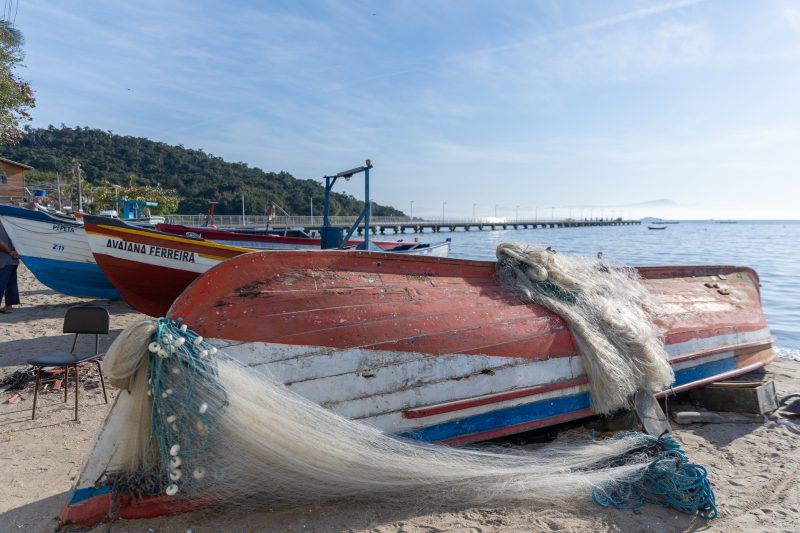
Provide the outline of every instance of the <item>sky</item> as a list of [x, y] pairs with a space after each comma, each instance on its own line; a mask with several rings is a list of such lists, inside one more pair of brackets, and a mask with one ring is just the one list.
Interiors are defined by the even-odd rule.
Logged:
[[[419, 216], [476, 217], [531, 217], [538, 214], [682, 218], [800, 218], [800, 2], [790, 0], [624, 1], [577, 0], [271, 1], [139, 0], [135, 2], [28, 0], [19, 4], [14, 21], [25, 37], [25, 68], [19, 73], [33, 85], [37, 100], [32, 126], [85, 126], [197, 149], [269, 171], [287, 171], [299, 178], [314, 179], [372, 161], [371, 199]], [[363, 181], [356, 178], [336, 189], [362, 198]]]

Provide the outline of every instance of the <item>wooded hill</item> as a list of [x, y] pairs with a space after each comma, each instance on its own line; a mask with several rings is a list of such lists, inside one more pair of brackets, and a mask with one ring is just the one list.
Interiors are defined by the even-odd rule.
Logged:
[[[109, 183], [127, 187], [131, 182], [136, 185], [158, 186], [175, 190], [181, 199], [176, 213], [183, 214], [202, 214], [207, 212], [209, 200], [220, 202], [215, 211], [221, 214], [241, 214], [241, 195], [245, 194], [246, 214], [263, 215], [267, 206], [273, 201], [291, 214], [309, 214], [309, 198], [313, 196], [315, 215], [321, 215], [324, 201], [324, 187], [319, 181], [297, 179], [287, 172], [269, 172], [241, 163], [231, 163], [206, 152], [130, 136], [123, 136], [95, 129], [50, 126], [46, 129], [27, 129], [26, 136], [17, 146], [3, 146], [0, 156], [33, 166], [36, 170], [28, 174], [32, 180], [41, 179], [50, 173], [60, 172], [62, 176], [74, 176], [75, 163], [80, 163], [87, 181], [94, 185]], [[333, 193], [331, 205], [331, 215], [357, 215], [363, 208], [363, 202], [350, 195]], [[373, 214], [379, 216], [403, 216], [402, 212], [391, 207], [373, 204]]]

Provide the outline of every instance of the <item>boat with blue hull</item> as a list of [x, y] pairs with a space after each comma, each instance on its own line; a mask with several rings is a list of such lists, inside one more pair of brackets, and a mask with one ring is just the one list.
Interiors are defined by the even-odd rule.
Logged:
[[70, 296], [109, 299], [117, 299], [122, 298], [119, 293], [100, 270], [90, 250], [82, 221], [72, 218], [55, 216], [42, 211], [26, 209], [9, 205], [0, 205], [0, 221], [10, 237], [23, 262], [40, 282], [53, 290]]

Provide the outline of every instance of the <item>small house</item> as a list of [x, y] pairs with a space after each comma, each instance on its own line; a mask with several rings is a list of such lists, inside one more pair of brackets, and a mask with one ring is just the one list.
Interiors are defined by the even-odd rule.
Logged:
[[0, 203], [6, 203], [21, 200], [26, 197], [26, 192], [24, 182], [24, 175], [25, 171], [32, 170], [33, 167], [4, 158], [0, 156]]

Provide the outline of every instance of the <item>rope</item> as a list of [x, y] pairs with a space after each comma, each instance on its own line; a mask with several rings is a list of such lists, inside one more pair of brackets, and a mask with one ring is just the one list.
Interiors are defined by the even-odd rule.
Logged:
[[800, 398], [800, 393], [791, 393], [781, 398], [780, 402], [779, 400], [779, 405], [783, 406], [787, 405], [789, 401], [793, 398]]
[[656, 440], [661, 451], [645, 470], [627, 478], [611, 481], [597, 486], [593, 489], [592, 496], [594, 502], [601, 507], [606, 508], [610, 506], [619, 509], [638, 509], [646, 503], [656, 504], [677, 510], [688, 515], [696, 515], [705, 520], [715, 519], [718, 515], [713, 488], [709, 482], [707, 469], [701, 465], [689, 462], [687, 457], [679, 442], [672, 435], [664, 434]]

